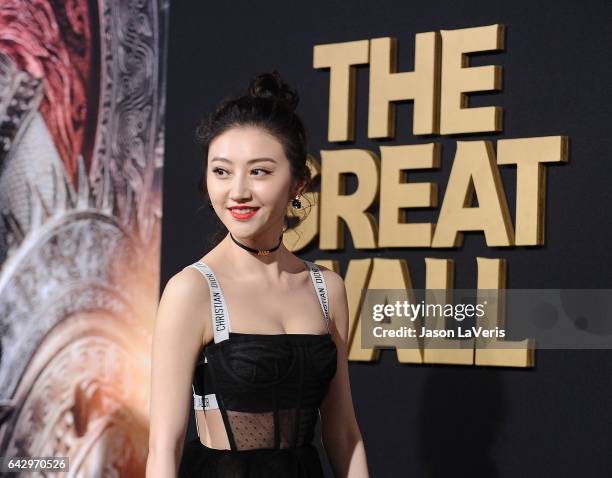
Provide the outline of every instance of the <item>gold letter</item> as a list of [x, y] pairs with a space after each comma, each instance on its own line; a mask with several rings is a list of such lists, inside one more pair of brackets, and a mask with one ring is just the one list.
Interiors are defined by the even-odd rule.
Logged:
[[325, 68], [330, 68], [329, 112], [328, 121], [328, 142], [354, 140], [354, 118], [356, 71], [353, 65], [362, 64], [367, 64], [369, 60], [369, 40], [347, 42], [319, 45], [314, 46], [313, 63], [314, 69]]
[[349, 355], [348, 357], [350, 361], [367, 361], [374, 362], [378, 361], [380, 353], [380, 349], [364, 348], [361, 345], [361, 312], [363, 295], [362, 297], [362, 291], [368, 288], [368, 284], [372, 269], [372, 259], [351, 259], [346, 270], [345, 279], [349, 312]]
[[[377, 198], [380, 172], [380, 162], [376, 155], [368, 150], [357, 149], [321, 151], [322, 165], [320, 223], [320, 250], [344, 249], [344, 229], [340, 219], [343, 219], [351, 233], [353, 244], [356, 249], [371, 249], [376, 248], [376, 222], [374, 216], [366, 211]], [[342, 175], [349, 173], [357, 175], [358, 185], [356, 191], [349, 195], [345, 195], [346, 185], [346, 178]]]
[[568, 151], [568, 138], [564, 136], [552, 136], [548, 137], [540, 137], [499, 140], [497, 146], [498, 165], [517, 164], [516, 219], [516, 245], [544, 245], [544, 240], [546, 181], [546, 170], [541, 163], [566, 162]]
[[452, 30], [442, 30], [442, 49], [441, 130], [441, 134], [449, 134], [479, 132], [502, 131], [502, 108], [497, 106], [491, 107], [468, 108], [468, 98], [465, 92], [500, 90], [502, 82], [502, 68], [498, 65], [492, 65], [468, 68], [469, 60], [465, 53], [496, 50], [504, 50], [504, 25], [495, 24], [489, 26]]
[[379, 247], [430, 247], [433, 230], [433, 223], [406, 223], [406, 212], [400, 208], [417, 207], [438, 207], [437, 184], [428, 182], [424, 183], [407, 183], [401, 181], [402, 171], [434, 168], [438, 168], [440, 163], [440, 151], [439, 144], [431, 144], [399, 146], [380, 146], [382, 163], [381, 184], [381, 192], [379, 204]]
[[[424, 337], [424, 363], [433, 363], [473, 365], [474, 361], [474, 339], [459, 339]], [[451, 304], [453, 299], [454, 269], [454, 261], [449, 259], [425, 258], [426, 266], [426, 304]], [[424, 318], [425, 325], [429, 324], [429, 329], [437, 329], [442, 330], [446, 329], [446, 317], [428, 317]]]
[[[415, 303], [414, 293], [408, 265], [404, 259], [393, 259], [373, 258], [373, 264], [372, 271], [367, 288], [370, 290], [375, 289], [401, 290], [406, 292], [405, 300], [411, 303]], [[399, 363], [422, 363], [423, 361], [421, 348], [417, 337], [411, 338], [407, 337], [402, 339], [402, 343], [407, 344], [407, 348], [396, 348]], [[389, 301], [389, 296], [386, 296], [386, 300]], [[396, 294], [392, 299], [397, 299]]]
[[434, 32], [416, 34], [414, 71], [397, 73], [397, 39], [390, 37], [379, 38], [370, 40], [370, 70], [368, 128], [368, 138], [386, 138], [395, 136], [395, 105], [391, 102], [410, 99], [414, 100], [413, 117], [413, 134], [430, 134], [439, 132], [437, 123], [439, 76], [439, 34]]
[[[463, 235], [460, 231], [484, 231], [487, 246], [508, 246], [513, 244], [514, 235], [505, 195], [495, 160], [493, 148], [489, 141], [458, 141], [456, 154], [449, 178], [431, 247], [460, 247], [463, 242]], [[471, 207], [474, 192], [478, 200], [478, 207]]]
[[[481, 326], [485, 329], [492, 329], [494, 325], [501, 329], [505, 329], [505, 302], [503, 290], [506, 286], [506, 259], [493, 259], [477, 257], [478, 273], [477, 285], [478, 289], [478, 303], [483, 303], [484, 298], [488, 302], [485, 315], [476, 319], [477, 326]], [[521, 341], [507, 341], [494, 338], [476, 337], [475, 365], [527, 367], [532, 367], [534, 363], [534, 341], [532, 337]]]

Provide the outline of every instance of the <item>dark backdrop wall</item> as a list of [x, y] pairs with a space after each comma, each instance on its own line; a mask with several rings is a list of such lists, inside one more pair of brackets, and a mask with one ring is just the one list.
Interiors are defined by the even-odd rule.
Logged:
[[[202, 163], [192, 139], [196, 120], [227, 94], [242, 91], [254, 74], [275, 68], [299, 90], [302, 100], [299, 110], [310, 133], [310, 152], [320, 160], [319, 150], [356, 147], [377, 151], [380, 144], [415, 144], [435, 141], [442, 144], [442, 170], [418, 173], [419, 180], [437, 182], [442, 198], [458, 140], [444, 136], [420, 137], [412, 136], [412, 102], [397, 105], [397, 135], [392, 141], [367, 140], [368, 66], [358, 67], [356, 141], [348, 144], [327, 143], [329, 71], [312, 69], [313, 45], [390, 36], [400, 41], [398, 71], [413, 70], [415, 33], [503, 23], [507, 28], [504, 52], [473, 55], [470, 65], [503, 65], [503, 91], [472, 96], [471, 106], [500, 105], [505, 109], [502, 133], [474, 135], [468, 139], [496, 139], [557, 135], [570, 136], [569, 164], [548, 168], [545, 245], [540, 247], [487, 248], [482, 233], [466, 233], [463, 247], [451, 250], [420, 249], [354, 250], [350, 236], [343, 251], [318, 251], [317, 240], [298, 255], [310, 260], [339, 259], [343, 275], [349, 258], [382, 257], [407, 259], [415, 287], [425, 287], [424, 257], [442, 257], [456, 260], [456, 288], [476, 287], [476, 256], [508, 259], [508, 288], [610, 288], [610, 163], [612, 114], [610, 2], [593, 0], [588, 2], [558, 1], [299, 2], [174, 2], [170, 15], [161, 287], [170, 276], [208, 251], [207, 237], [214, 225], [195, 188]], [[539, 351], [532, 369], [399, 364], [393, 351], [383, 351], [378, 363], [350, 363], [350, 372], [355, 405], [373, 477], [479, 476], [502, 477], [582, 476], [587, 477], [612, 476], [609, 446], [612, 441], [612, 353], [605, 351]], [[516, 169], [502, 168], [502, 177], [511, 211], [514, 216]], [[437, 218], [438, 209], [410, 219]], [[191, 421], [189, 435], [195, 436]]]

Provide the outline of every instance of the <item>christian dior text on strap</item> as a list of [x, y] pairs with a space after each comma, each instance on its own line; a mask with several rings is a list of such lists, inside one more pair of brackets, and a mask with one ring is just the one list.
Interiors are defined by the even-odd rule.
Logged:
[[[214, 342], [218, 343], [228, 339], [231, 328], [230, 325], [229, 314], [223, 293], [219, 283], [211, 268], [202, 262], [197, 262], [187, 267], [193, 267], [200, 271], [207, 280], [209, 285], [211, 305], [211, 315], [213, 323]], [[216, 397], [214, 393], [202, 396], [195, 393], [195, 390], [192, 384], [194, 410], [202, 410], [217, 409], [218, 405]], [[203, 362], [207, 363], [206, 356]]]
[[[211, 304], [211, 315], [213, 323], [214, 339], [214, 343], [218, 343], [229, 339], [229, 332], [231, 332], [230, 317], [226, 302], [219, 282], [213, 272], [211, 268], [202, 262], [197, 262], [187, 267], [193, 267], [200, 271], [207, 280], [209, 285]], [[310, 270], [311, 279], [321, 306], [328, 331], [329, 331], [329, 305], [328, 294], [326, 284], [321, 270], [315, 263], [303, 260]], [[195, 393], [195, 389], [192, 384], [193, 400], [193, 405], [195, 410], [206, 410], [219, 408], [217, 401], [216, 395], [213, 393], [202, 396]], [[208, 362], [205, 356], [204, 363]]]

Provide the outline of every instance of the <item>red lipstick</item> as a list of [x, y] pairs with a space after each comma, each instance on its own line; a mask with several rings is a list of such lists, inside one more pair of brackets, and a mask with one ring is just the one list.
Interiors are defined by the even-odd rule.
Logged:
[[234, 206], [229, 208], [230, 212], [235, 219], [241, 220], [245, 220], [250, 218], [255, 215], [259, 208], [250, 207], [242, 206]]

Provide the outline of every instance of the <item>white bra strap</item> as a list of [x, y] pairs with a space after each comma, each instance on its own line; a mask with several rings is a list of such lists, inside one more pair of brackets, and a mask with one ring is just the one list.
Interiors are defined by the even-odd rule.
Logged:
[[220, 284], [212, 270], [209, 266], [202, 262], [197, 262], [186, 267], [197, 268], [207, 280], [209, 285], [211, 304], [211, 313], [214, 337], [214, 342], [217, 343], [228, 339], [231, 329], [228, 309], [226, 303]]
[[304, 260], [309, 268], [311, 276], [312, 281], [318, 297], [328, 329], [329, 331], [329, 306], [328, 293], [325, 281], [321, 270], [315, 263], [310, 261]]

